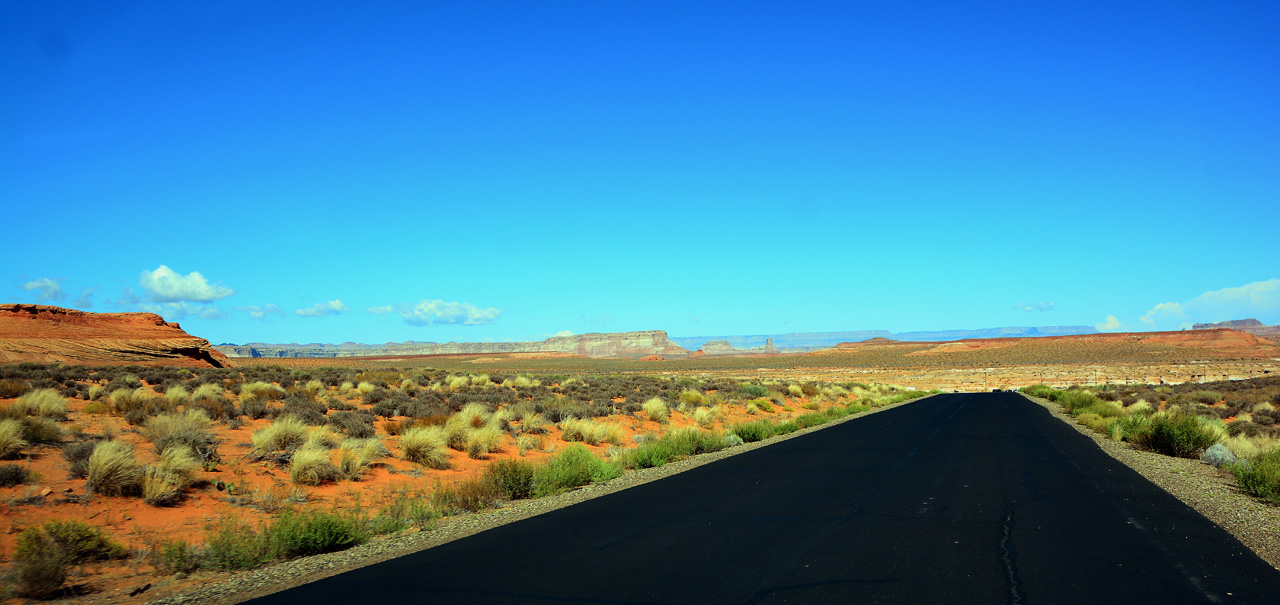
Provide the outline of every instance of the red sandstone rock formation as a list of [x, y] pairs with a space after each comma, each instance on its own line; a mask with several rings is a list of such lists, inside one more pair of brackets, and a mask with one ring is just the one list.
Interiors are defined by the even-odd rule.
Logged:
[[19, 304], [0, 304], [0, 363], [39, 362], [43, 363], [56, 362], [87, 365], [128, 365], [132, 364], [195, 367], [232, 367], [226, 356], [214, 350], [208, 341], [188, 334], [175, 323], [166, 322], [158, 315], [150, 313], [93, 313], [45, 305]]

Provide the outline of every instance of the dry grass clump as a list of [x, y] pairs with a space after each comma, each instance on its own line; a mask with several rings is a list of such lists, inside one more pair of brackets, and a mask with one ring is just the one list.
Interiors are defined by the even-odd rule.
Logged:
[[137, 495], [141, 488], [143, 470], [135, 459], [133, 447], [122, 441], [113, 440], [98, 444], [89, 458], [87, 470], [87, 487], [92, 493], [111, 496], [128, 496]]
[[148, 419], [144, 426], [147, 437], [155, 443], [157, 453], [162, 453], [174, 445], [185, 445], [194, 448], [213, 439], [208, 430], [212, 422], [204, 410], [198, 409], [189, 409], [183, 412], [164, 413]]
[[561, 437], [563, 441], [574, 442], [583, 442], [593, 446], [605, 442], [622, 446], [625, 442], [625, 435], [621, 427], [613, 424], [598, 422], [587, 419], [579, 419], [570, 417], [561, 422], [562, 433]]
[[444, 428], [437, 426], [416, 426], [403, 433], [401, 437], [401, 445], [405, 459], [434, 469], [449, 469], [450, 465], [447, 449], [447, 435]]
[[375, 461], [388, 455], [386, 448], [376, 439], [348, 439], [342, 442], [339, 451], [339, 469], [342, 474], [349, 479], [356, 480], [367, 471]]
[[191, 397], [192, 401], [209, 400], [214, 400], [223, 397], [225, 391], [221, 386], [213, 384], [202, 384], [196, 388]]
[[642, 408], [650, 420], [660, 423], [666, 423], [669, 417], [669, 409], [665, 401], [658, 397], [654, 397], [642, 404]]
[[181, 385], [175, 385], [167, 389], [164, 395], [171, 405], [176, 406], [190, 401], [191, 396], [187, 389]]
[[332, 449], [338, 446], [342, 440], [342, 436], [334, 431], [329, 426], [320, 426], [310, 430], [303, 446], [304, 449]]
[[105, 388], [99, 384], [89, 385], [87, 392], [87, 396], [90, 401], [97, 401], [101, 399], [105, 393]]
[[241, 400], [253, 399], [258, 398], [262, 399], [275, 400], [283, 399], [286, 395], [285, 390], [274, 384], [261, 381], [243, 384], [239, 393]]
[[681, 403], [693, 406], [701, 406], [707, 404], [707, 397], [701, 392], [694, 390], [684, 390], [679, 394], [678, 398]]
[[200, 468], [200, 464], [191, 448], [185, 445], [178, 445], [165, 449], [156, 463], [145, 468], [142, 479], [142, 495], [146, 503], [153, 506], [165, 506], [176, 504], [181, 498], [184, 490], [194, 482], [196, 471]]
[[327, 392], [327, 388], [324, 383], [318, 380], [312, 379], [307, 382], [301, 389], [305, 394], [313, 400], [317, 399], [322, 395]]
[[252, 436], [253, 449], [260, 454], [278, 451], [286, 451], [298, 448], [306, 443], [309, 432], [307, 425], [295, 415], [287, 415], [279, 418], [267, 426], [254, 432]]
[[704, 427], [713, 424], [717, 419], [717, 411], [706, 407], [699, 407], [694, 410], [693, 417], [696, 423]]
[[0, 420], [0, 459], [13, 459], [19, 457], [24, 449], [29, 446], [29, 442], [23, 438], [23, 426], [20, 421], [11, 419]]
[[458, 391], [470, 384], [469, 378], [465, 376], [459, 376], [447, 379], [448, 387], [451, 391]]
[[55, 389], [45, 388], [26, 393], [18, 397], [11, 408], [12, 412], [61, 420], [65, 420], [68, 410], [66, 400]]
[[362, 381], [356, 386], [356, 390], [362, 394], [366, 394], [370, 393], [375, 390], [377, 386], [369, 382]]
[[485, 459], [489, 453], [500, 451], [502, 433], [495, 424], [487, 424], [481, 427], [472, 429], [467, 433], [465, 447], [468, 456], [474, 459]]
[[325, 449], [304, 447], [293, 453], [290, 469], [290, 477], [295, 484], [308, 485], [318, 485], [335, 480], [341, 476], [339, 470], [330, 460], [329, 452]]
[[478, 404], [467, 404], [460, 411], [445, 422], [444, 429], [447, 439], [447, 446], [460, 451], [467, 451], [468, 435], [473, 431], [489, 424], [492, 419], [492, 415], [484, 405]]

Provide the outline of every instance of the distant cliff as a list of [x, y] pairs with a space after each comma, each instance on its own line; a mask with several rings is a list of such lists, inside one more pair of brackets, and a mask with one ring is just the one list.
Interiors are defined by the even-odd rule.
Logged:
[[100, 365], [154, 365], [196, 367], [231, 367], [225, 355], [213, 349], [208, 341], [188, 334], [176, 323], [165, 322], [161, 316], [150, 313], [94, 313], [46, 305], [24, 304], [0, 304], [0, 364], [25, 362]]
[[533, 352], [553, 352], [579, 354], [589, 357], [641, 357], [651, 355], [674, 356], [688, 355], [689, 351], [673, 343], [663, 330], [618, 333], [594, 333], [550, 338], [538, 342], [447, 343], [413, 342], [373, 345], [353, 343], [333, 344], [274, 344], [252, 343], [241, 345], [225, 344], [214, 347], [229, 357], [297, 357], [314, 358], [337, 357], [504, 353]]
[[1280, 326], [1266, 325], [1256, 319], [1251, 318], [1240, 320], [1235, 320], [1205, 324], [1193, 324], [1193, 330], [1203, 330], [1225, 328], [1250, 333], [1280, 344]]
[[829, 348], [841, 343], [865, 341], [874, 338], [916, 342], [927, 341], [948, 341], [979, 338], [1037, 337], [1093, 334], [1098, 333], [1095, 328], [1086, 326], [1051, 326], [1047, 327], [1004, 327], [984, 329], [908, 332], [895, 334], [885, 330], [876, 330], [759, 335], [671, 337], [671, 341], [689, 350], [702, 349], [707, 355], [763, 352], [769, 340], [783, 353], [810, 351]]

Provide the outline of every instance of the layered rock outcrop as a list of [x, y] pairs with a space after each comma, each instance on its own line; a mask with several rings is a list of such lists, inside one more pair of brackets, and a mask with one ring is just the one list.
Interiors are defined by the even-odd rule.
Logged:
[[166, 322], [158, 315], [150, 313], [93, 313], [46, 305], [22, 304], [0, 304], [0, 363], [38, 362], [43, 363], [56, 362], [89, 365], [155, 365], [197, 367], [231, 367], [227, 357], [213, 348], [207, 340], [187, 334], [177, 323]]
[[1249, 319], [1225, 321], [1223, 322], [1193, 325], [1193, 330], [1208, 330], [1225, 328], [1249, 333], [1276, 343], [1280, 345], [1280, 326], [1262, 324], [1258, 319], [1249, 318]]
[[617, 333], [594, 333], [550, 338], [534, 342], [465, 343], [426, 343], [414, 342], [367, 345], [347, 343], [341, 345], [319, 344], [302, 345], [290, 344], [285, 345], [253, 343], [242, 345], [220, 345], [215, 348], [231, 357], [337, 357], [516, 353], [569, 353], [593, 357], [623, 357], [636, 358], [650, 355], [673, 356], [688, 356], [689, 351], [671, 342], [663, 330]]

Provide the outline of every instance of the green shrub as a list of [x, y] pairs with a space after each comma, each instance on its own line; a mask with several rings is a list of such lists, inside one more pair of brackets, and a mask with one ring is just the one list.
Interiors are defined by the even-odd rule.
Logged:
[[[55, 520], [47, 522], [42, 526], [42, 530], [62, 551], [69, 563], [78, 564], [82, 563], [127, 558], [129, 553], [125, 547], [109, 538], [99, 529], [77, 520]], [[25, 549], [38, 548], [36, 544], [25, 544], [19, 539], [15, 555], [21, 557]]]
[[535, 466], [528, 461], [509, 459], [494, 462], [486, 468], [486, 472], [501, 489], [506, 497], [513, 500], [528, 498], [533, 495], [535, 482]]
[[774, 431], [776, 435], [786, 435], [801, 429], [801, 426], [794, 421], [789, 420], [775, 426]]
[[825, 414], [819, 413], [807, 413], [797, 417], [792, 421], [800, 428], [808, 428], [825, 424], [832, 419]]
[[616, 465], [607, 463], [594, 455], [583, 446], [575, 444], [566, 448], [553, 457], [544, 465], [538, 468], [535, 474], [535, 494], [540, 497], [555, 494], [577, 487], [614, 478], [620, 474], [620, 468]]
[[240, 518], [226, 515], [207, 527], [203, 562], [211, 568], [231, 571], [256, 568], [272, 558], [272, 550], [268, 536]]
[[0, 487], [10, 487], [31, 482], [33, 478], [33, 473], [26, 468], [15, 464], [7, 464], [5, 465], [0, 465]]
[[863, 413], [871, 409], [868, 405], [856, 403], [851, 403], [845, 406], [845, 410], [848, 415]]
[[751, 384], [742, 384], [739, 388], [740, 393], [745, 396], [755, 398], [764, 397], [769, 391], [763, 386]]
[[85, 413], [96, 415], [104, 414], [108, 411], [104, 403], [95, 401], [88, 404], [84, 407]]
[[0, 398], [15, 398], [20, 396], [27, 392], [31, 387], [28, 383], [21, 381], [9, 379], [4, 379], [0, 381]]
[[1252, 459], [1239, 462], [1232, 467], [1232, 471], [1241, 489], [1247, 493], [1267, 501], [1274, 505], [1280, 505], [1280, 448], [1259, 455]]
[[754, 399], [748, 402], [748, 405], [753, 405], [761, 411], [768, 413], [774, 413], [775, 411], [772, 401], [766, 398], [757, 398], [759, 399]]
[[1182, 413], [1162, 414], [1150, 416], [1150, 425], [1148, 430], [1135, 436], [1133, 440], [1136, 444], [1161, 454], [1180, 457], [1197, 458], [1202, 451], [1217, 441], [1218, 435], [1194, 415]]
[[16, 595], [36, 599], [45, 599], [53, 597], [60, 591], [67, 576], [69, 562], [59, 546], [43, 532], [36, 528], [29, 528], [21, 533], [18, 539], [19, 549], [23, 549], [24, 539], [28, 546], [25, 550], [14, 556], [12, 570], [6, 582], [11, 584]]
[[163, 542], [151, 550], [148, 556], [149, 562], [160, 572], [169, 574], [184, 573], [189, 573], [200, 567], [201, 561], [198, 552], [189, 546], [184, 539], [174, 539]]
[[430, 499], [433, 507], [437, 510], [447, 513], [462, 511], [478, 512], [487, 508], [503, 497], [503, 490], [491, 475], [484, 474], [450, 484], [437, 483]]
[[706, 395], [698, 391], [692, 390], [683, 390], [678, 397], [679, 401], [688, 405], [695, 406], [701, 406], [707, 404], [707, 399]]
[[279, 516], [269, 530], [270, 539], [275, 555], [281, 557], [306, 556], [342, 550], [364, 543], [368, 538], [352, 518], [317, 511], [297, 513], [287, 510]]
[[775, 428], [773, 424], [766, 420], [759, 420], [754, 422], [739, 424], [732, 427], [729, 432], [741, 438], [743, 442], [755, 442], [772, 437], [775, 433]]
[[88, 461], [87, 476], [87, 488], [95, 494], [121, 496], [131, 496], [140, 494], [143, 470], [135, 460], [132, 445], [119, 441], [113, 440], [97, 444]]

